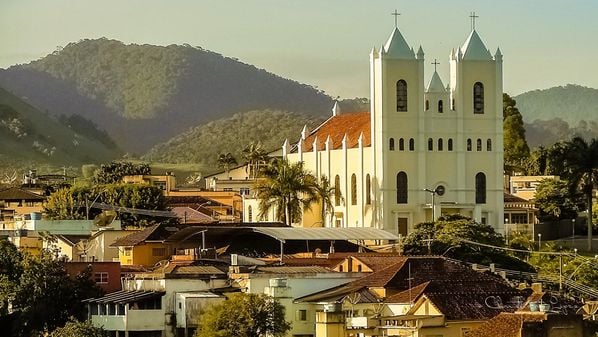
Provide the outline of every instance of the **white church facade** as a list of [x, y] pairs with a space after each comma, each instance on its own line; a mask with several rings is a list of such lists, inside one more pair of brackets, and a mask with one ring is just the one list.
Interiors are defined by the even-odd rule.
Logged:
[[504, 229], [503, 206], [502, 56], [499, 48], [493, 56], [473, 29], [462, 46], [450, 51], [450, 76], [446, 87], [435, 70], [428, 84], [424, 83], [424, 53], [421, 46], [416, 54], [396, 27], [389, 39], [380, 49], [374, 48], [370, 54], [370, 112], [356, 113], [342, 113], [335, 104], [332, 117], [313, 130], [305, 130], [296, 144], [283, 144], [282, 156], [293, 162], [303, 161], [305, 168], [317, 176], [326, 176], [337, 191], [334, 202], [334, 214], [322, 220], [312, 214], [305, 214], [301, 225], [307, 227], [373, 227], [404, 235], [410, 232], [415, 224], [437, 218], [443, 214], [460, 213], [492, 226], [501, 233]]

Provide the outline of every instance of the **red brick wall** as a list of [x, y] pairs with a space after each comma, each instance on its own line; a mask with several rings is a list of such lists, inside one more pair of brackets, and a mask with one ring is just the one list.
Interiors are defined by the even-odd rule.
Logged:
[[69, 262], [66, 264], [67, 272], [73, 277], [85, 270], [86, 266], [91, 266], [91, 277], [96, 283], [105, 293], [109, 293], [121, 290], [121, 268], [119, 262]]

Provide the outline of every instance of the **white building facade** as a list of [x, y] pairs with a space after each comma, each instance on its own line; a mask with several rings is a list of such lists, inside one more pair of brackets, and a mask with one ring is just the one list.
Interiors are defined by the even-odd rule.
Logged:
[[380, 49], [374, 48], [370, 54], [370, 112], [344, 114], [335, 106], [332, 117], [312, 131], [304, 130], [299, 141], [292, 146], [285, 142], [282, 155], [291, 162], [303, 161], [306, 169], [319, 177], [326, 176], [335, 188], [334, 213], [322, 220], [314, 214], [305, 214], [301, 225], [307, 227], [317, 226], [336, 227], [375, 227], [406, 236], [415, 224], [431, 220], [444, 214], [459, 213], [491, 225], [500, 232], [504, 231], [503, 204], [502, 54], [498, 48], [493, 56], [473, 29], [462, 46], [450, 51], [450, 81], [446, 87], [435, 70], [427, 86], [424, 82], [424, 53], [422, 47], [415, 53], [396, 27], [387, 42]]

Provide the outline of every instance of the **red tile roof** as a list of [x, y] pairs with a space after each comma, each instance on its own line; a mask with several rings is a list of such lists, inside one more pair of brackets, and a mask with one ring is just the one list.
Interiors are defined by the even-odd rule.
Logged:
[[347, 113], [332, 117], [316, 128], [303, 142], [304, 145], [302, 151], [304, 152], [313, 150], [313, 143], [317, 136], [317, 150], [325, 150], [327, 137], [330, 137], [332, 144], [331, 149], [338, 149], [342, 147], [342, 141], [346, 133], [348, 142], [348, 148], [353, 148], [358, 146], [359, 137], [363, 132], [363, 146], [367, 147], [371, 146], [371, 139], [370, 116], [370, 112], [359, 112], [355, 113]]
[[46, 199], [45, 197], [29, 191], [21, 188], [15, 187], [11, 187], [6, 189], [0, 190], [0, 200], [31, 200], [42, 201]]
[[522, 332], [523, 324], [526, 322], [539, 322], [546, 319], [546, 315], [537, 313], [533, 314], [507, 313], [502, 313], [486, 322], [467, 334], [468, 337], [520, 337]]

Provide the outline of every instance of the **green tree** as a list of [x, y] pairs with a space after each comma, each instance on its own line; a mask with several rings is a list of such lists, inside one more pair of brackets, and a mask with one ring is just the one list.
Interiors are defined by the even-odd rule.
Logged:
[[201, 317], [196, 335], [198, 337], [253, 337], [272, 336], [274, 337], [285, 336], [286, 332], [290, 330], [291, 324], [285, 320], [285, 308], [278, 302], [272, 298], [262, 294], [255, 294], [237, 293], [231, 295], [226, 301], [211, 305]]
[[114, 161], [109, 164], [102, 164], [98, 171], [97, 169], [93, 178], [93, 183], [98, 185], [120, 183], [123, 177], [127, 175], [146, 175], [151, 174], [151, 167], [146, 163], [138, 163], [140, 164], [124, 161]]
[[530, 266], [518, 259], [507, 254], [504, 250], [491, 248], [472, 244], [462, 241], [465, 240], [504, 248], [505, 244], [503, 236], [495, 232], [492, 226], [478, 223], [470, 218], [457, 214], [440, 217], [436, 222], [419, 223], [415, 228], [404, 240], [404, 252], [408, 255], [423, 255], [428, 254], [441, 255], [468, 262], [487, 265], [494, 263], [499, 266], [508, 266], [508, 268], [526, 271], [533, 270]]
[[230, 152], [226, 152], [228, 153], [223, 153], [219, 154], [217, 162], [218, 162], [218, 166], [225, 170], [228, 178], [231, 166], [236, 165], [237, 165], [237, 161]]
[[522, 116], [517, 107], [516, 106], [516, 101], [504, 92], [503, 97], [503, 117], [504, 159], [505, 167], [507, 172], [512, 172], [521, 168], [522, 164], [529, 156], [530, 152], [525, 136], [525, 130]]
[[563, 219], [575, 219], [577, 216], [580, 204], [580, 194], [576, 192], [571, 192], [566, 181], [553, 179], [543, 179], [537, 187], [535, 197], [535, 205], [539, 210], [538, 217], [540, 221], [557, 221]]
[[332, 221], [332, 216], [334, 212], [334, 204], [332, 199], [335, 195], [336, 191], [335, 186], [331, 186], [329, 179], [325, 176], [321, 176], [319, 181], [316, 186], [316, 196], [317, 200], [321, 203], [321, 213], [322, 225], [323, 227], [328, 214], [330, 217], [330, 221]]
[[592, 192], [596, 184], [596, 177], [598, 174], [598, 139], [595, 138], [589, 141], [587, 141], [580, 137], [576, 137], [566, 143], [565, 161], [566, 175], [571, 187], [576, 187], [580, 189], [585, 196], [585, 206], [588, 211], [588, 250], [592, 250], [592, 233], [593, 229], [592, 222], [592, 204], [593, 196]]
[[82, 322], [78, 321], [73, 318], [71, 318], [63, 327], [59, 327], [50, 333], [49, 337], [106, 337], [107, 335], [106, 331], [102, 328], [95, 327], [89, 320]]
[[0, 239], [0, 316], [8, 314], [8, 305], [14, 296], [15, 287], [23, 272], [21, 261], [22, 261], [22, 257], [15, 245], [5, 239]]
[[290, 163], [286, 160], [282, 159], [276, 159], [262, 170], [261, 177], [256, 183], [256, 190], [259, 201], [260, 216], [267, 214], [274, 207], [276, 207], [277, 217], [281, 221], [288, 226], [301, 220], [302, 214], [302, 210], [309, 209], [314, 202], [318, 200], [317, 189], [317, 180], [312, 174], [308, 173], [304, 170], [302, 162]]

